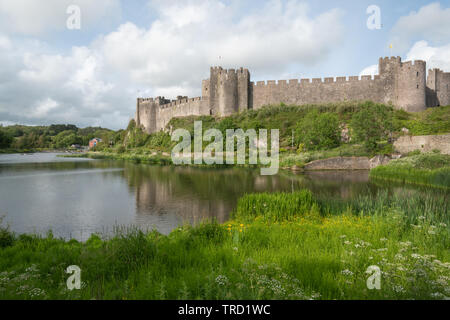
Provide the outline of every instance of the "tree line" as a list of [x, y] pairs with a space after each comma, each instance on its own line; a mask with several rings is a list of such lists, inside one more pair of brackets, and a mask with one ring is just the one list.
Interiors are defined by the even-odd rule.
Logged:
[[0, 149], [28, 150], [37, 149], [65, 149], [69, 148], [73, 145], [87, 146], [92, 138], [101, 138], [104, 144], [112, 144], [118, 139], [117, 135], [121, 133], [115, 131], [99, 127], [78, 128], [77, 126], [70, 124], [53, 124], [49, 126], [32, 126], [16, 125], [4, 127], [0, 125]]

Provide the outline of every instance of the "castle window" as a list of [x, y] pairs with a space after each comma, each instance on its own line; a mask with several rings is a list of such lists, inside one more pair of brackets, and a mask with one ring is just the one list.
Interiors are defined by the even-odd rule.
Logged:
[[417, 84], [417, 90], [419, 88], [419, 84]]
[[419, 76], [419, 72], [417, 72], [417, 78]]

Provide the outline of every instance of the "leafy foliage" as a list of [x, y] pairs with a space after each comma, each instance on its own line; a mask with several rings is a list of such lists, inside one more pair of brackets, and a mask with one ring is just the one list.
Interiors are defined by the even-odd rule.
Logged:
[[[116, 138], [122, 132], [116, 133], [111, 130], [98, 127], [77, 128], [75, 125], [58, 124], [54, 124], [49, 126], [27, 126], [17, 125], [4, 127], [0, 127], [0, 149], [11, 148], [17, 150], [46, 149], [60, 149], [69, 148], [72, 144], [88, 145], [90, 139], [97, 137], [107, 142], [121, 140]], [[8, 143], [2, 143], [2, 137], [6, 137]]]
[[358, 141], [362, 142], [368, 151], [375, 151], [378, 147], [377, 142], [388, 139], [393, 131], [393, 108], [382, 104], [378, 104], [371, 102], [366, 102], [359, 111], [352, 116], [351, 125], [353, 137]]
[[302, 143], [307, 150], [320, 150], [333, 148], [339, 146], [340, 140], [339, 120], [336, 114], [328, 113], [321, 113], [317, 110], [312, 110], [306, 114], [306, 116], [297, 124], [296, 135], [298, 137], [297, 144]]
[[2, 149], [9, 148], [13, 139], [12, 138], [12, 137], [8, 135], [4, 132], [0, 130], [0, 149]]

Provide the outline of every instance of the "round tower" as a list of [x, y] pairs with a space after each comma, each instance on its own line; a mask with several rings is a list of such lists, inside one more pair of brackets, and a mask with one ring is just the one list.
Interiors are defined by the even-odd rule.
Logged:
[[396, 95], [397, 93], [396, 105], [402, 109], [409, 112], [418, 112], [426, 109], [426, 61], [417, 60], [413, 62], [409, 61], [402, 64], [396, 75]]
[[217, 84], [218, 92], [215, 94], [218, 94], [218, 112], [220, 116], [227, 116], [232, 114], [238, 112], [238, 79], [236, 71], [233, 69], [229, 69], [227, 70], [223, 70], [219, 73], [218, 78], [218, 86]]

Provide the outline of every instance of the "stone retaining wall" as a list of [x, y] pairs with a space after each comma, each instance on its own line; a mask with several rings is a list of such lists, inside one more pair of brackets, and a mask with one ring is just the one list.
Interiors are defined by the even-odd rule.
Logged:
[[445, 154], [450, 154], [450, 134], [446, 134], [444, 135], [439, 135], [417, 136], [401, 136], [398, 140], [394, 142], [394, 147], [397, 152], [404, 154], [412, 151], [419, 150], [423, 152], [430, 152], [436, 149]]

